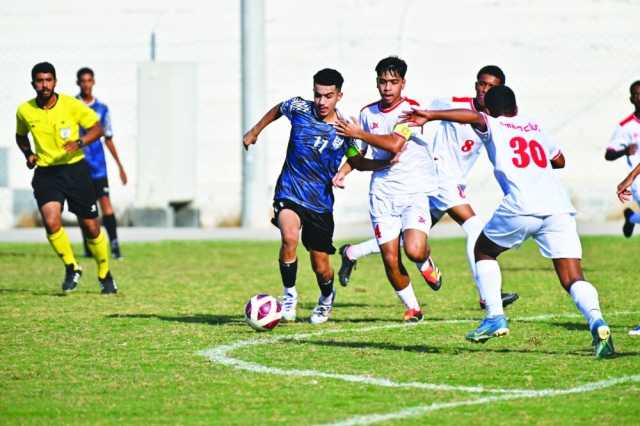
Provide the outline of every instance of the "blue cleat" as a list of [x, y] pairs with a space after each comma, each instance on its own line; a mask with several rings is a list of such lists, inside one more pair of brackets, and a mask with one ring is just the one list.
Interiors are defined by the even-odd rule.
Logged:
[[602, 318], [594, 322], [591, 327], [591, 332], [593, 339], [592, 344], [594, 347], [596, 358], [604, 358], [614, 356], [615, 351], [610, 329], [606, 322]]
[[629, 331], [629, 336], [640, 336], [640, 325], [639, 325]]
[[509, 334], [509, 330], [507, 320], [504, 315], [499, 315], [494, 317], [488, 317], [483, 320], [478, 328], [468, 333], [465, 337], [466, 340], [476, 343], [484, 343], [491, 338], [505, 336]]

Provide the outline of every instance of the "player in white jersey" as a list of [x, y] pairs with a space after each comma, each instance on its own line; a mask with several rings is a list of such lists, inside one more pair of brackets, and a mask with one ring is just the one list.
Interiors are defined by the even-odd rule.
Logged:
[[[616, 128], [610, 140], [605, 153], [605, 159], [609, 161], [613, 161], [625, 155], [627, 164], [632, 169], [640, 163], [640, 152], [639, 148], [640, 140], [640, 79], [631, 84], [630, 89], [630, 102], [634, 105], [635, 109], [633, 113], [620, 122]], [[628, 238], [632, 235], [635, 225], [640, 223], [640, 213], [634, 211], [630, 208], [625, 208], [624, 213], [625, 221], [623, 227], [623, 235]], [[631, 186], [632, 199], [640, 206], [640, 181], [636, 181]]]
[[336, 125], [339, 134], [357, 139], [358, 148], [348, 153], [349, 163], [340, 170], [333, 182], [339, 181], [362, 159], [370, 145], [373, 160], [387, 160], [397, 157], [397, 161], [393, 166], [372, 172], [370, 187], [370, 216], [377, 243], [380, 247], [387, 277], [406, 308], [404, 320], [408, 322], [422, 321], [423, 314], [414, 292], [409, 276], [401, 261], [400, 238], [402, 233], [404, 252], [426, 275], [433, 276], [439, 283], [439, 273], [430, 259], [427, 237], [430, 226], [430, 218], [428, 214], [428, 196], [436, 191], [436, 172], [429, 146], [422, 133], [422, 129], [412, 129], [405, 124], [397, 125], [401, 111], [419, 104], [403, 96], [407, 64], [396, 56], [382, 59], [376, 66], [377, 84], [380, 100], [363, 108], [360, 114], [360, 126], [354, 121], [339, 121]]
[[[633, 195], [634, 195], [632, 189], [633, 185], [638, 183], [636, 178], [640, 175], [640, 164], [637, 164], [633, 170], [629, 174], [617, 187], [617, 194], [621, 202], [625, 202], [630, 201]], [[640, 336], [640, 325], [636, 326], [636, 327], [629, 331], [629, 336]]]
[[[433, 153], [438, 179], [438, 192], [429, 198], [430, 214], [433, 226], [447, 213], [461, 226], [467, 235], [466, 251], [470, 267], [475, 281], [475, 267], [474, 248], [476, 240], [485, 224], [477, 216], [465, 196], [466, 180], [467, 175], [481, 153], [482, 142], [471, 126], [453, 122], [441, 121], [435, 131]], [[505, 83], [505, 76], [503, 71], [495, 65], [486, 65], [478, 71], [475, 84], [476, 97], [455, 97], [437, 100], [431, 103], [429, 109], [454, 109], [463, 108], [475, 111], [484, 109], [484, 96], [490, 88]], [[340, 247], [341, 265], [338, 276], [341, 284], [346, 287], [358, 258], [381, 251], [375, 238], [358, 244], [346, 244]], [[504, 307], [519, 299], [516, 293], [502, 293]], [[484, 302], [481, 298], [480, 305], [484, 310]], [[429, 282], [431, 276], [424, 277]]]
[[614, 351], [610, 330], [601, 313], [597, 291], [591, 283], [585, 281], [581, 266], [581, 243], [576, 229], [575, 210], [566, 191], [556, 178], [552, 169], [564, 167], [564, 156], [558, 147], [549, 140], [536, 121], [519, 115], [514, 93], [506, 86], [498, 86], [489, 90], [485, 97], [485, 104], [488, 114], [467, 110], [419, 111], [408, 112], [404, 119], [419, 127], [430, 120], [446, 120], [472, 124], [483, 136], [489, 158], [494, 167], [494, 174], [504, 193], [503, 199], [478, 239], [475, 249], [476, 267], [479, 288], [487, 306], [487, 316], [477, 329], [467, 334], [465, 339], [475, 342], [484, 342], [491, 338], [508, 334], [509, 330], [500, 298], [501, 272], [496, 258], [503, 252], [511, 248], [520, 246], [528, 237], [533, 237], [544, 257], [551, 258], [559, 280], [589, 324], [596, 356], [600, 358], [613, 355]]

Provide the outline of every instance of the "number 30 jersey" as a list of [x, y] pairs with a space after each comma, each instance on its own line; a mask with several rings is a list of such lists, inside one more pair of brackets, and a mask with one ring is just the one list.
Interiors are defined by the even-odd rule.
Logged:
[[[434, 161], [440, 182], [451, 182], [465, 186], [468, 173], [480, 155], [483, 144], [480, 138], [470, 125], [447, 121], [440, 121], [434, 136]], [[429, 105], [428, 110], [468, 109], [476, 111], [472, 97], [454, 97], [449, 99], [436, 99]]]
[[507, 214], [545, 216], [554, 214], [569, 213], [574, 214], [575, 210], [565, 189], [556, 177], [550, 161], [561, 154], [559, 147], [552, 143], [542, 131], [538, 123], [520, 115], [511, 117], [503, 116], [495, 118], [483, 113], [487, 124], [486, 140], [483, 136], [489, 159], [494, 167], [494, 174], [504, 194], [503, 200], [497, 210]]
[[325, 213], [333, 211], [334, 198], [331, 180], [338, 170], [342, 159], [351, 140], [337, 135], [333, 125], [325, 122], [317, 116], [313, 102], [296, 97], [282, 103], [279, 111], [291, 121], [291, 131], [285, 161], [276, 185], [274, 200], [286, 199], [318, 213]]

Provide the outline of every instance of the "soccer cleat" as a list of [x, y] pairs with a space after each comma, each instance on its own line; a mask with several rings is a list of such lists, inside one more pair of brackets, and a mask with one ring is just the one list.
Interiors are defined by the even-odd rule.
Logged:
[[313, 310], [310, 319], [310, 323], [315, 324], [321, 324], [327, 322], [330, 316], [332, 310], [332, 306], [335, 299], [336, 293], [334, 288], [332, 296], [331, 304], [327, 304], [321, 303], [322, 296]]
[[610, 328], [604, 320], [600, 319], [594, 322], [591, 327], [591, 332], [593, 339], [592, 344], [594, 347], [596, 358], [604, 358], [614, 356], [615, 351], [611, 334]]
[[505, 336], [509, 334], [509, 330], [507, 321], [505, 315], [499, 315], [494, 317], [487, 317], [483, 320], [478, 328], [468, 333], [465, 337], [466, 340], [476, 343], [484, 343], [491, 338]]
[[436, 266], [431, 257], [427, 260], [429, 263], [429, 267], [426, 269], [421, 271], [421, 273], [424, 278], [426, 282], [432, 290], [437, 291], [441, 288], [442, 284], [442, 275], [438, 267]]
[[282, 302], [283, 311], [282, 312], [282, 321], [295, 322], [296, 318], [297, 297], [289, 294], [285, 292]]
[[115, 240], [114, 240], [110, 242], [111, 252], [111, 257], [116, 260], [122, 260], [124, 259], [121, 253], [118, 241], [116, 238]]
[[423, 315], [421, 310], [419, 309], [409, 309], [405, 311], [403, 319], [405, 323], [415, 323], [419, 322], [423, 320]]
[[347, 257], [346, 251], [350, 245], [348, 244], [340, 246], [339, 251], [341, 258], [341, 265], [338, 273], [339, 277], [339, 281], [342, 286], [347, 286], [353, 269], [356, 268], [357, 260], [352, 260]]
[[[502, 303], [503, 308], [508, 306], [513, 303], [517, 300], [519, 299], [519, 295], [516, 293], [501, 293]], [[481, 309], [486, 309], [486, 305], [484, 300], [480, 298], [479, 304]]]
[[640, 336], [640, 325], [639, 325], [629, 331], [629, 336]]
[[77, 287], [80, 278], [82, 274], [82, 270], [79, 265], [77, 270], [75, 269], [73, 264], [65, 266], [66, 270], [65, 272], [65, 276], [64, 280], [62, 284], [62, 288], [63, 292], [68, 293], [74, 291]]
[[628, 208], [627, 207], [624, 211], [624, 217], [625, 221], [622, 230], [623, 228], [623, 234], [626, 238], [630, 238], [632, 236], [635, 224], [629, 220], [631, 216], [634, 213], [632, 209]]
[[101, 279], [99, 277], [99, 282], [101, 289], [101, 294], [105, 295], [112, 294], [117, 294], [118, 290], [116, 283], [109, 271], [106, 276]]

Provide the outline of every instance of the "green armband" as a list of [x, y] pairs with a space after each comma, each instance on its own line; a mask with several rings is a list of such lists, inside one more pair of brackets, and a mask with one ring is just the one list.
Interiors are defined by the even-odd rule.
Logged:
[[359, 156], [360, 154], [359, 150], [354, 146], [352, 145], [347, 149], [346, 154], [345, 154], [347, 158], [351, 158]]

